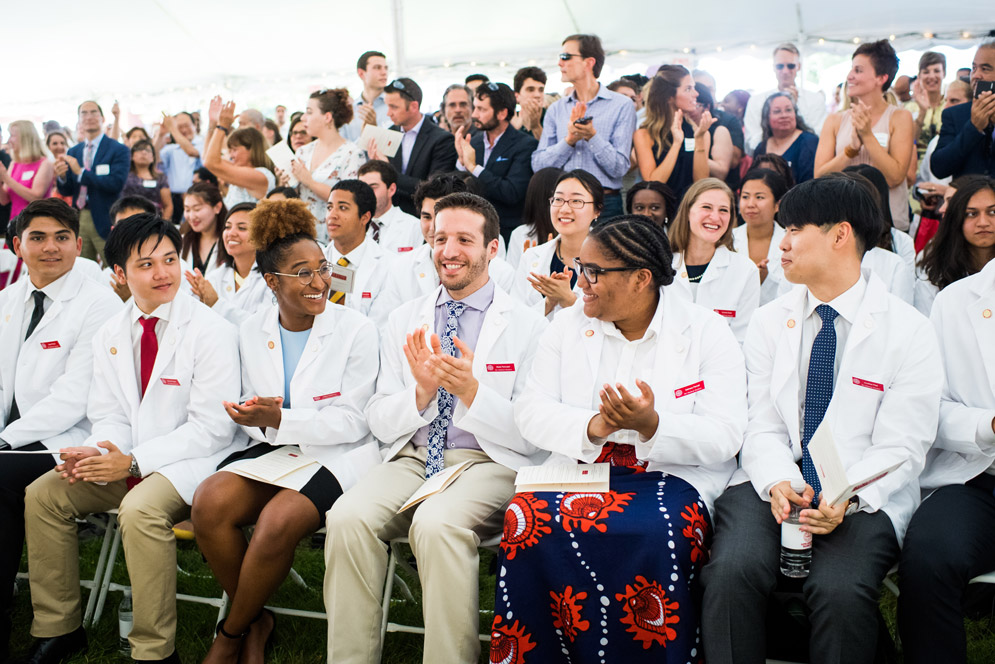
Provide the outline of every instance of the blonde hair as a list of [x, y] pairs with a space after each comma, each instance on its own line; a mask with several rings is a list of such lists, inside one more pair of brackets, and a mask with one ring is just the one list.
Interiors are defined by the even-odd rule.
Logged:
[[668, 232], [668, 236], [675, 253], [682, 253], [687, 250], [690, 243], [691, 232], [690, 223], [690, 210], [700, 196], [706, 192], [714, 190], [722, 191], [729, 197], [730, 211], [730, 219], [726, 230], [723, 235], [716, 243], [716, 247], [723, 246], [732, 251], [734, 251], [732, 237], [733, 221], [736, 217], [735, 199], [732, 190], [721, 180], [714, 178], [706, 178], [693, 183], [684, 195], [675, 217], [671, 223]]
[[32, 163], [42, 159], [45, 155], [42, 143], [38, 133], [32, 122], [24, 120], [13, 121], [9, 126], [9, 130], [17, 130], [19, 147], [14, 154], [14, 160], [20, 163]]

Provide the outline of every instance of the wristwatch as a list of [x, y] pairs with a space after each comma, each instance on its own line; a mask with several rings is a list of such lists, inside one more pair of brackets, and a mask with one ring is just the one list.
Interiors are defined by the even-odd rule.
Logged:
[[845, 512], [845, 516], [849, 516], [857, 512], [859, 508], [859, 497], [853, 495], [849, 500]]
[[142, 478], [141, 470], [140, 469], [136, 458], [132, 454], [132, 460], [129, 469], [129, 473], [132, 477], [137, 478]]

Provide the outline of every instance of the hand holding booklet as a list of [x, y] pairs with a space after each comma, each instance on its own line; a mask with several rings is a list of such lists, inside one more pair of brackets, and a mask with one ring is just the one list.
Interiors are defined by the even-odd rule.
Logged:
[[365, 125], [358, 144], [360, 148], [366, 150], [371, 140], [375, 142], [377, 148], [380, 153], [389, 158], [394, 156], [400, 146], [403, 134], [398, 131], [372, 125]]
[[516, 492], [560, 491], [579, 492], [609, 492], [610, 464], [605, 463], [585, 464], [564, 463], [551, 465], [526, 466], [519, 469], [516, 479]]
[[292, 163], [295, 157], [286, 141], [282, 141], [268, 148], [266, 152], [272, 161], [275, 167], [283, 171], [289, 178], [288, 186], [295, 187], [300, 183], [293, 175], [292, 168]]
[[888, 475], [905, 462], [900, 462], [879, 471], [854, 483], [850, 483], [838, 451], [832, 432], [824, 420], [817, 429], [808, 444], [808, 449], [811, 456], [822, 487], [823, 502], [830, 506], [835, 506], [846, 502], [861, 490]]

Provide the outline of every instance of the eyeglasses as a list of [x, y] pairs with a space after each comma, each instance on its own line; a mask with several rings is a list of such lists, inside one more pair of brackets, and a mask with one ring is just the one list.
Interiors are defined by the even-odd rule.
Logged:
[[385, 91], [392, 92], [396, 92], [406, 97], [412, 101], [416, 101], [411, 91], [408, 91], [403, 81], [396, 79], [388, 84], [385, 88]]
[[298, 273], [292, 274], [273, 272], [271, 273], [278, 276], [292, 277], [296, 277], [302, 286], [307, 286], [311, 284], [314, 278], [315, 274], [319, 275], [324, 282], [329, 283], [332, 271], [331, 263], [325, 262], [315, 271], [310, 268], [306, 267], [301, 268]]
[[774, 65], [777, 70], [782, 70], [786, 68], [789, 70], [794, 70], [798, 67], [797, 63], [779, 63]]
[[573, 209], [581, 209], [586, 205], [595, 203], [592, 201], [585, 201], [578, 199], [572, 199], [568, 200], [558, 197], [553, 197], [548, 200], [551, 207], [558, 208], [566, 204]]
[[599, 275], [606, 273], [613, 272], [635, 271], [641, 269], [651, 269], [647, 266], [615, 267], [602, 267], [595, 265], [582, 263], [579, 258], [575, 258], [574, 263], [578, 273], [582, 273], [587, 281], [592, 285], [597, 283]]
[[558, 56], [559, 60], [563, 61], [567, 61], [575, 57], [579, 58], [583, 58], [583, 56], [579, 54], [561, 53]]

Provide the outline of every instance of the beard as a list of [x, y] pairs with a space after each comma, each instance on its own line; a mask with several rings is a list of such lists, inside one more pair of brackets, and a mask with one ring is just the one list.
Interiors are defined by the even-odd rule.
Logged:
[[496, 118], [492, 117], [490, 121], [486, 123], [483, 123], [476, 119], [473, 120], [472, 124], [478, 129], [484, 131], [490, 131], [494, 129], [498, 126], [498, 122]]
[[486, 253], [482, 253], [478, 258], [467, 265], [465, 275], [456, 277], [446, 277], [443, 272], [441, 263], [447, 262], [444, 259], [436, 262], [435, 267], [440, 277], [440, 282], [450, 291], [460, 291], [466, 288], [487, 271], [488, 261]]

